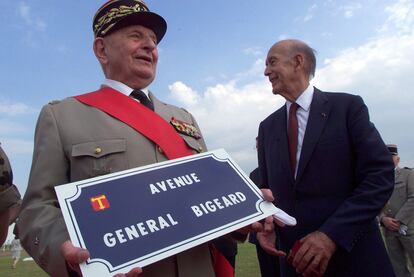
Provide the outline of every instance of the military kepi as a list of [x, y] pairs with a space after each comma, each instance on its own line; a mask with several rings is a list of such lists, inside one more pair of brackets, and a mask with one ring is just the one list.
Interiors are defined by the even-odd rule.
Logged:
[[398, 155], [398, 152], [397, 145], [393, 144], [387, 144], [387, 147], [389, 151], [392, 155]]
[[103, 37], [118, 29], [132, 25], [141, 25], [150, 29], [154, 32], [157, 38], [157, 43], [159, 43], [165, 34], [167, 27], [166, 21], [159, 15], [150, 11], [147, 5], [141, 0], [110, 0], [101, 7], [96, 13], [93, 20], [93, 30], [95, 37]]

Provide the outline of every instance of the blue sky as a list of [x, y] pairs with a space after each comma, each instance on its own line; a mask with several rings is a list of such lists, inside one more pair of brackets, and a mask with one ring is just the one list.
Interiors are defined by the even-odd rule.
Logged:
[[[165, 1], [147, 0], [150, 9], [162, 15], [168, 23], [167, 34], [159, 45], [160, 57], [157, 77], [150, 88], [160, 99], [188, 109], [197, 119], [210, 149], [225, 148], [248, 174], [256, 165], [255, 139], [259, 122], [285, 102], [281, 97], [272, 95], [270, 83], [263, 75], [265, 58], [268, 48], [282, 38], [297, 38], [305, 41], [317, 50], [317, 73], [312, 83], [322, 90], [351, 92], [362, 96], [369, 107], [372, 119], [386, 142], [398, 143], [403, 165], [414, 166], [413, 127], [413, 101], [411, 96], [414, 85], [414, 4], [413, 0], [371, 0], [357, 1], [347, 0], [293, 1], [271, 0], [247, 1], [196, 1], [185, 0]], [[33, 135], [38, 114], [42, 106], [50, 101], [95, 90], [104, 78], [93, 54], [91, 22], [94, 13], [106, 0], [80, 0], [64, 1], [48, 0], [12, 1], [0, 0], [1, 15], [0, 20], [0, 62], [0, 140], [13, 165], [16, 183], [23, 193], [26, 189], [33, 147]]]

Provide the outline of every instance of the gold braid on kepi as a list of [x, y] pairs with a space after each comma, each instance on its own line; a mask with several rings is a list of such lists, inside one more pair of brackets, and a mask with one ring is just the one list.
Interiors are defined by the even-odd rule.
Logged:
[[111, 0], [104, 4], [96, 13], [93, 19], [93, 30], [95, 37], [103, 37], [121, 28], [133, 25], [141, 25], [150, 29], [154, 32], [157, 38], [157, 43], [159, 43], [165, 34], [167, 27], [166, 21], [159, 15], [150, 11], [147, 5], [141, 0]]

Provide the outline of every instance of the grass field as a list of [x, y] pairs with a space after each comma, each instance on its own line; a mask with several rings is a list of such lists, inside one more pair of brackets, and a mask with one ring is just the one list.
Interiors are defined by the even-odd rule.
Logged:
[[238, 253], [236, 261], [236, 277], [260, 277], [260, 271], [256, 254], [255, 246], [250, 243], [238, 244]]
[[[247, 243], [243, 244], [239, 244], [239, 254], [237, 255], [236, 266], [236, 277], [258, 277], [260, 276], [256, 254], [254, 245]], [[29, 261], [23, 262], [21, 259], [19, 262], [16, 269], [11, 269], [11, 260], [10, 256], [4, 256], [0, 258], [0, 277], [44, 277], [49, 276], [41, 270], [35, 263], [34, 261]], [[23, 255], [22, 258], [28, 257], [27, 255]]]
[[[0, 259], [0, 276], [3, 277], [44, 277], [48, 276], [43, 270], [38, 267], [34, 261], [27, 261], [23, 262], [21, 258], [17, 265], [17, 269], [12, 269], [11, 265], [12, 261], [10, 256], [1, 256]], [[28, 257], [27, 256], [27, 255], [22, 255], [22, 258]]]

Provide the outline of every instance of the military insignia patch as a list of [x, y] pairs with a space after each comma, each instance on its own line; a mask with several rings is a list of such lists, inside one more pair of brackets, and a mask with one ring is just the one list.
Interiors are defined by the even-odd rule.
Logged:
[[192, 124], [184, 122], [173, 117], [172, 117], [170, 121], [171, 125], [180, 133], [190, 136], [196, 139], [200, 139], [201, 137], [201, 135], [197, 128]]

